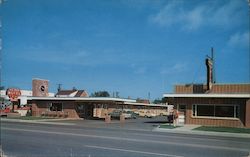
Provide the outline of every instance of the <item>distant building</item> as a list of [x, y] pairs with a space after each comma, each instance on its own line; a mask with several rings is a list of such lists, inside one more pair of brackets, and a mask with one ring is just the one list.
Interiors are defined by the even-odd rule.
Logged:
[[150, 104], [150, 101], [147, 99], [137, 99], [136, 102], [139, 103]]
[[58, 91], [58, 93], [54, 96], [59, 97], [89, 97], [88, 93], [86, 92], [88, 91], [82, 90], [78, 90], [75, 89], [71, 90], [62, 90]]

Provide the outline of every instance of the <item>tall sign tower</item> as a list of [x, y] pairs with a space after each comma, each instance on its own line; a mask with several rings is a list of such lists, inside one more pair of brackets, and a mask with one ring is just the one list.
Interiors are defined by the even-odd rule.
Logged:
[[206, 59], [205, 63], [206, 61], [207, 71], [207, 90], [211, 90], [212, 89], [212, 85], [217, 82], [215, 80], [215, 75], [214, 60], [214, 52], [212, 47], [211, 50], [211, 57], [209, 56], [208, 55]]

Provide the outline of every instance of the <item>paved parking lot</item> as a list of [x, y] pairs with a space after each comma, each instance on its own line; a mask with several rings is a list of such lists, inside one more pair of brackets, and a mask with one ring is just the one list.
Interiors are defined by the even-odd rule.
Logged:
[[159, 125], [163, 123], [167, 123], [167, 117], [165, 116], [157, 116], [159, 117], [149, 118], [144, 118], [140, 117], [136, 119], [126, 119], [125, 122], [120, 122], [119, 120], [115, 119], [110, 122], [112, 123], [104, 123], [106, 122], [102, 119], [96, 120], [75, 120], [57, 121], [60, 123], [72, 123], [80, 127], [82, 126], [85, 127], [105, 128], [121, 128], [131, 130], [141, 130], [150, 131]]

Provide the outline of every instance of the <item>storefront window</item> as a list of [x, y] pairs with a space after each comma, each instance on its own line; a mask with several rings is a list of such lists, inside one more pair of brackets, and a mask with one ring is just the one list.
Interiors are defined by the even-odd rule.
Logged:
[[63, 109], [63, 104], [61, 103], [51, 103], [50, 108], [49, 107], [50, 111], [62, 111]]
[[197, 116], [214, 116], [214, 106], [210, 105], [197, 105]]
[[218, 117], [234, 117], [234, 106], [215, 106], [215, 116]]
[[192, 113], [193, 116], [208, 117], [222, 117], [235, 118], [239, 118], [239, 106], [237, 105], [193, 105], [192, 110], [193, 110]]

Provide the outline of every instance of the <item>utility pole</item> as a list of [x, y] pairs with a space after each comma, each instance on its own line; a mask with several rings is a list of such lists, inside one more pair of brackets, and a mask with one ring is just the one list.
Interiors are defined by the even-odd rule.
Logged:
[[62, 84], [58, 83], [60, 84], [56, 84], [58, 85], [58, 90], [57, 88], [58, 92], [62, 89], [61, 88]]
[[119, 92], [116, 92], [116, 98], [119, 98]]

